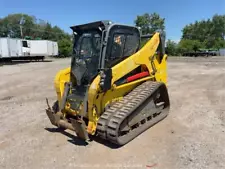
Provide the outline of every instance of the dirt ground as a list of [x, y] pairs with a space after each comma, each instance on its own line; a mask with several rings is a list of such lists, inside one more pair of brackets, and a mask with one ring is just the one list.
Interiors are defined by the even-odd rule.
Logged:
[[67, 168], [135, 168], [174, 169], [220, 169], [225, 168], [225, 74], [225, 57], [201, 58], [174, 58], [170, 57], [168, 61], [168, 87], [171, 103], [171, 109], [168, 117], [126, 145], [120, 148], [113, 148], [96, 141], [94, 141], [87, 145], [72, 136], [74, 133], [69, 131], [61, 133], [51, 125], [45, 113], [46, 104], [44, 99], [48, 97], [51, 104], [56, 98], [53, 82], [54, 78], [57, 71], [69, 66], [71, 60], [67, 59], [55, 60], [51, 62], [37, 62], [0, 66], [0, 168], [16, 169]]

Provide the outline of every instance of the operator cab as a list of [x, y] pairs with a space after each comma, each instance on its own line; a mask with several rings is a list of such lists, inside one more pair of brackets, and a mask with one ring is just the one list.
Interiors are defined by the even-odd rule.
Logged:
[[[70, 104], [70, 108], [74, 110], [78, 110], [81, 103], [87, 104], [87, 97], [88, 87], [96, 76], [100, 74], [100, 85], [101, 91], [105, 92], [111, 88], [112, 72], [112, 67], [138, 51], [140, 47], [140, 39], [141, 37], [139, 29], [136, 27], [124, 25], [117, 24], [110, 21], [99, 21], [75, 26], [70, 27], [72, 28], [74, 36], [73, 55], [71, 61], [71, 67], [70, 80], [69, 87], [65, 87], [67, 92], [71, 89], [71, 93], [69, 93], [65, 101]], [[87, 106], [84, 106], [86, 110]], [[83, 111], [87, 113], [87, 110]]]
[[140, 44], [140, 33], [138, 28], [131, 26], [115, 24], [110, 21], [98, 21], [82, 25], [72, 26], [71, 29], [73, 30], [74, 38], [73, 52], [73, 56], [71, 64], [71, 69], [72, 75], [76, 80], [76, 85], [80, 86], [84, 85], [88, 85], [98, 74], [100, 70], [104, 70], [112, 67], [119, 62], [138, 51]]

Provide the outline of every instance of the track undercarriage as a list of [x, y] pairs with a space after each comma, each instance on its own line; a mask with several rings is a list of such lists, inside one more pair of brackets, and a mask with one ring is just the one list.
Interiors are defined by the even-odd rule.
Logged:
[[97, 132], [100, 137], [118, 145], [122, 145], [127, 143], [152, 126], [163, 119], [168, 115], [169, 109], [169, 100], [167, 90], [163, 83], [157, 82], [147, 81], [136, 88], [123, 98], [123, 100], [119, 101], [106, 110], [101, 116], [98, 122]]

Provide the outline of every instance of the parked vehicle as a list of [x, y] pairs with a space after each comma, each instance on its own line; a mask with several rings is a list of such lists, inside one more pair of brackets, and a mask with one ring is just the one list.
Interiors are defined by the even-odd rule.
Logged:
[[58, 46], [57, 42], [55, 42], [47, 40], [29, 40], [30, 46], [30, 55], [33, 56], [57, 56], [58, 54]]
[[194, 57], [203, 56], [208, 56], [206, 57], [211, 56], [217, 56], [218, 55], [218, 51], [212, 50], [199, 50], [195, 51], [192, 51], [183, 53], [183, 56], [189, 56], [193, 57], [194, 55]]
[[6, 37], [4, 38], [0, 38], [0, 60], [45, 60], [43, 59], [47, 56], [57, 56], [58, 54], [58, 46], [57, 42], [46, 40], [33, 40], [19, 39]]

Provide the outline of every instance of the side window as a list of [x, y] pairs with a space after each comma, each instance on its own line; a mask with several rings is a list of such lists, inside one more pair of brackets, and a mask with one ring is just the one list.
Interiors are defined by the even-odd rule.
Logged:
[[111, 47], [111, 52], [109, 60], [115, 60], [120, 58], [129, 56], [135, 53], [137, 50], [139, 43], [139, 37], [135, 36], [136, 35], [124, 34], [115, 34], [113, 38], [112, 49]]
[[114, 60], [118, 58], [121, 58], [123, 54], [124, 43], [125, 41], [125, 37], [124, 35], [116, 34], [115, 34], [113, 38], [112, 49], [111, 48], [110, 60]]
[[137, 36], [133, 35], [127, 35], [126, 37], [126, 41], [124, 49], [124, 53], [122, 54], [126, 57], [127, 56], [129, 56], [135, 53], [139, 45], [139, 38]]
[[105, 62], [104, 67], [111, 67], [130, 56], [137, 52], [138, 48], [139, 50], [140, 42], [140, 34], [138, 30], [138, 29], [125, 26], [121, 25], [113, 25], [115, 26], [111, 27], [109, 32], [107, 36], [108, 40], [107, 42], [107, 46], [105, 56]]

